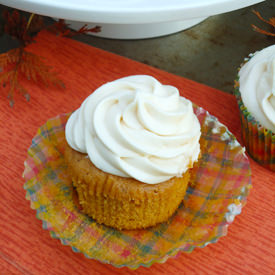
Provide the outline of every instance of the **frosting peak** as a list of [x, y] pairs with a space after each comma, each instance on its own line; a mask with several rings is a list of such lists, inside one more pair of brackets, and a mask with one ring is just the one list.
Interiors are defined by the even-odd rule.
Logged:
[[90, 159], [95, 166], [105, 172], [124, 177], [131, 177], [145, 183], [152, 184], [161, 182], [182, 174], [197, 160], [200, 150], [199, 142], [200, 134], [200, 123], [193, 112], [192, 103], [179, 95], [179, 91], [174, 87], [162, 84], [152, 77], [143, 75], [137, 75], [123, 78], [106, 84], [100, 87], [83, 102], [80, 108], [75, 111], [68, 120], [66, 127], [66, 138], [69, 145], [74, 149], [83, 153], [87, 153]]
[[240, 91], [242, 98], [244, 104], [248, 110], [256, 119], [261, 125], [275, 133], [275, 45], [263, 49], [262, 51], [256, 53], [240, 70], [239, 75]]

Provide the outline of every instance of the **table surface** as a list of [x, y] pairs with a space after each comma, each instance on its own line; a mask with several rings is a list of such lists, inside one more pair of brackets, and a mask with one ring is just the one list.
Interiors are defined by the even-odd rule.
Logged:
[[229, 228], [227, 236], [220, 239], [218, 243], [209, 245], [202, 249], [196, 249], [190, 254], [182, 253], [176, 258], [169, 259], [163, 264], [154, 264], [149, 268], [141, 267], [133, 271], [125, 267], [120, 269], [85, 258], [82, 254], [73, 252], [70, 247], [63, 246], [58, 240], [52, 239], [47, 231], [42, 229], [42, 222], [35, 217], [35, 211], [30, 208], [29, 201], [25, 200], [24, 182], [22, 175], [28, 148], [38, 128], [50, 118], [62, 113], [66, 113], [77, 108], [83, 100], [96, 88], [104, 83], [124, 76], [136, 74], [148, 74], [153, 76], [163, 83], [170, 84], [178, 87], [182, 94], [214, 115], [241, 141], [240, 132], [240, 126], [237, 103], [233, 96], [184, 78], [179, 77], [135, 61], [106, 52], [66, 38], [57, 37], [47, 32], [41, 32], [36, 39], [36, 43], [29, 45], [28, 50], [44, 57], [47, 64], [53, 66], [66, 86], [65, 90], [54, 88], [46, 88], [27, 81], [22, 82], [32, 96], [30, 102], [26, 102], [21, 95], [16, 94], [14, 107], [10, 108], [5, 95], [5, 89], [1, 87], [0, 114], [0, 183], [0, 269], [3, 274], [105, 274], [111, 273], [128, 274], [173, 274], [178, 273], [187, 274], [274, 274], [275, 239], [274, 216], [275, 173], [262, 168], [251, 159], [252, 179], [253, 187], [248, 198], [247, 205]]

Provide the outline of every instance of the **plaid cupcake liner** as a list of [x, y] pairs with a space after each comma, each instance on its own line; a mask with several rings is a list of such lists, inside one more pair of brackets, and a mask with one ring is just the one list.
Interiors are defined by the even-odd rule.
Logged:
[[[245, 146], [250, 156], [257, 162], [262, 166], [275, 172], [275, 134], [270, 130], [262, 126], [248, 110], [245, 106], [242, 100], [241, 94], [239, 88], [239, 77], [235, 82], [234, 89], [234, 93], [236, 97], [240, 113], [241, 128], [242, 136]], [[250, 55], [251, 58], [254, 55]], [[245, 60], [247, 63], [248, 59]]]
[[26, 198], [30, 200], [31, 208], [36, 210], [36, 215], [38, 219], [42, 220], [43, 228], [49, 230], [52, 237], [60, 239], [62, 244], [71, 246], [74, 252], [81, 252], [87, 257], [119, 267], [126, 266], [133, 269], [143, 266], [150, 267], [154, 262], [163, 263], [170, 257], [175, 256], [180, 252], [190, 252], [196, 247], [204, 247], [210, 243], [214, 243], [221, 237], [226, 235], [228, 226], [240, 212], [246, 202], [251, 184], [251, 172], [248, 159], [244, 153], [244, 149], [239, 144], [234, 136], [214, 117], [200, 107], [194, 106], [194, 110], [201, 124], [202, 134], [201, 141], [202, 145], [201, 158], [193, 168], [191, 182], [187, 190], [184, 201], [174, 215], [166, 222], [150, 228], [139, 230], [117, 230], [97, 223], [91, 218], [82, 213], [78, 205], [76, 194], [66, 170], [67, 168], [63, 156], [65, 142], [64, 127], [70, 114], [64, 114], [50, 120], [38, 130], [29, 149], [24, 171]]

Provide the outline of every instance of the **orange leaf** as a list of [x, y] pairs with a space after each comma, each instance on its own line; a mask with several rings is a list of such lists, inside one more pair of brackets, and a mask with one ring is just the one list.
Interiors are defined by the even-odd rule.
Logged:
[[275, 27], [275, 17], [270, 18], [269, 20], [265, 20], [258, 11], [254, 10], [253, 9], [253, 13], [262, 21], [272, 26], [273, 27]]
[[20, 48], [9, 51], [6, 55], [0, 55], [0, 64], [13, 64], [13, 67], [8, 71], [0, 72], [0, 83], [9, 85], [8, 96], [10, 102], [10, 106], [13, 106], [14, 103], [13, 98], [14, 92], [19, 91], [28, 101], [30, 97], [25, 88], [19, 83], [19, 79], [24, 78], [24, 77], [36, 83], [41, 83], [47, 86], [56, 86], [60, 88], [65, 88], [64, 83], [58, 78], [56, 73], [51, 71], [51, 67], [45, 64], [42, 58], [32, 53], [28, 52], [23, 48]]
[[261, 29], [254, 25], [252, 25], [253, 29], [258, 32], [269, 36], [274, 36], [275, 38], [275, 33], [272, 33]]

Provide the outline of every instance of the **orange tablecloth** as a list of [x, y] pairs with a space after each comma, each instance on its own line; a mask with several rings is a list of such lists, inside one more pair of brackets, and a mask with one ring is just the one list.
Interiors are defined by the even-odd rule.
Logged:
[[141, 267], [134, 271], [125, 267], [121, 269], [86, 258], [81, 254], [73, 252], [70, 247], [63, 246], [59, 241], [50, 237], [49, 232], [43, 230], [41, 221], [35, 218], [35, 214], [25, 197], [23, 186], [24, 181], [22, 177], [27, 150], [38, 128], [50, 118], [62, 113], [70, 112], [78, 107], [83, 100], [96, 88], [104, 83], [124, 76], [136, 74], [148, 74], [154, 76], [163, 83], [173, 85], [179, 88], [182, 94], [214, 115], [240, 140], [240, 125], [236, 100], [232, 95], [226, 94], [217, 90], [145, 65], [83, 44], [69, 39], [57, 37], [47, 32], [41, 32], [34, 43], [27, 49], [44, 57], [46, 63], [54, 67], [66, 85], [66, 90], [44, 88], [25, 82], [25, 86], [31, 94], [31, 102], [26, 102], [20, 95], [16, 95], [14, 108], [10, 108], [2, 87], [0, 89], [0, 226], [0, 274], [106, 274], [111, 273], [128, 274], [132, 273], [143, 274], [274, 274], [275, 245], [274, 204], [275, 174], [261, 167], [251, 160], [252, 178], [253, 188], [250, 193], [247, 205], [229, 228], [228, 236], [220, 239], [217, 244], [212, 244], [202, 249], [196, 249], [190, 254], [182, 253], [176, 258], [172, 258], [163, 264], [155, 264], [149, 268]]

